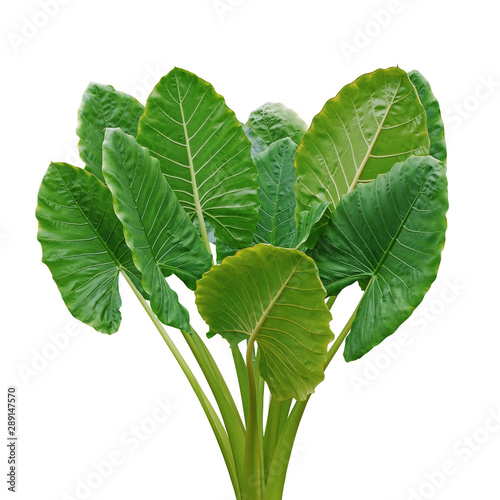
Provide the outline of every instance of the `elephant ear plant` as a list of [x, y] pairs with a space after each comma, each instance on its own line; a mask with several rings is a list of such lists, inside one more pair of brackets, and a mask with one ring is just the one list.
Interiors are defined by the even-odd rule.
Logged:
[[[210, 84], [190, 72], [176, 68], [159, 81], [144, 105], [109, 86], [91, 83], [85, 92], [78, 115], [79, 152], [86, 168], [52, 162], [41, 184], [36, 213], [44, 259], [71, 314], [102, 333], [116, 333], [121, 321], [119, 284], [129, 284], [188, 379], [201, 404], [220, 447], [237, 500], [281, 500], [288, 462], [297, 430], [308, 401], [343, 341], [345, 361], [357, 360], [390, 335], [412, 314], [436, 277], [445, 238], [447, 202], [446, 147], [438, 103], [422, 74], [392, 67], [361, 76], [326, 103], [309, 128], [294, 112], [280, 104], [267, 103], [253, 112], [243, 125]], [[194, 292], [199, 313], [208, 325], [208, 338], [219, 335], [228, 341], [238, 378], [241, 404], [233, 397], [206, 344], [190, 324], [189, 314], [166, 279], [173, 274]], [[345, 327], [335, 338], [329, 327], [332, 307], [341, 290], [357, 281], [363, 296]], [[176, 346], [177, 341], [187, 342], [212, 392], [209, 399]], [[167, 333], [166, 326], [179, 331]]]

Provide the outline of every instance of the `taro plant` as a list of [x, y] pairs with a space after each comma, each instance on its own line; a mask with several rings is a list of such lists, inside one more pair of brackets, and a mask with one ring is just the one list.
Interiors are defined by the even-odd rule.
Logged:
[[[109, 86], [91, 83], [85, 92], [78, 114], [79, 151], [86, 169], [52, 162], [41, 184], [36, 215], [44, 258], [71, 314], [102, 333], [116, 333], [121, 322], [119, 282], [128, 283], [183, 370], [201, 404], [220, 447], [237, 500], [281, 500], [288, 463], [297, 430], [308, 401], [343, 342], [345, 361], [357, 360], [397, 330], [419, 304], [435, 279], [445, 238], [447, 202], [446, 151], [439, 106], [422, 74], [392, 67], [361, 76], [326, 103], [309, 128], [294, 112], [280, 104], [267, 103], [253, 112], [243, 125], [212, 86], [195, 75], [177, 68], [160, 80], [144, 105]], [[241, 403], [237, 404], [206, 344], [190, 324], [189, 314], [166, 279], [173, 274], [194, 292], [199, 312], [208, 326], [208, 338], [220, 334], [228, 343], [239, 383]], [[335, 338], [329, 327], [332, 307], [341, 290], [357, 281], [363, 294], [345, 327]], [[207, 396], [175, 344], [186, 341], [204, 375], [213, 395]], [[179, 330], [174, 339], [164, 326]]]

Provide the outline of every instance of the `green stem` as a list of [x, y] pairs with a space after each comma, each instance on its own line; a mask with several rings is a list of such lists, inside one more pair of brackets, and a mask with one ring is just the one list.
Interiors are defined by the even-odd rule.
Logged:
[[245, 362], [242, 355], [240, 350], [238, 344], [232, 344], [231, 349], [236, 370], [240, 391], [245, 421], [245, 425], [247, 423], [248, 417], [249, 394], [248, 379]]
[[181, 331], [186, 341], [197, 361], [205, 377], [214, 396], [221, 414], [225, 427], [227, 431], [234, 458], [240, 484], [242, 484], [243, 479], [244, 457], [242, 451], [245, 445], [245, 429], [239, 412], [233, 398], [225, 381], [208, 349], [195, 330], [191, 327], [189, 332]]
[[267, 482], [270, 466], [278, 440], [279, 427], [281, 418], [283, 402], [278, 400], [273, 396], [271, 394], [270, 398], [268, 414], [264, 439], [264, 451], [265, 477]]
[[359, 306], [359, 302], [358, 305], [346, 324], [339, 336], [335, 339], [334, 343], [327, 353], [327, 357], [325, 365], [325, 371], [328, 366], [342, 344], [351, 329], [357, 313]]
[[290, 400], [283, 401], [281, 407], [281, 412], [278, 431], [278, 439], [280, 437], [289, 415], [290, 410], [292, 402], [292, 399], [288, 399]]
[[337, 296], [330, 296], [327, 301], [326, 304], [327, 308], [330, 309], [331, 309], [335, 302], [337, 298]]
[[258, 427], [258, 433], [260, 456], [259, 462], [260, 468], [260, 477], [262, 481], [262, 490], [265, 484], [264, 478], [265, 476], [264, 469], [264, 438], [263, 433], [264, 425], [263, 421], [264, 407], [265, 380], [261, 377], [259, 369], [261, 353], [259, 349], [256, 355], [254, 367], [256, 367], [255, 371], [257, 390], [257, 405]]
[[[264, 496], [264, 500], [281, 500], [283, 493], [287, 470], [293, 446], [298, 429], [300, 423], [310, 397], [305, 400], [296, 402], [287, 420], [277, 444], [268, 477]], [[359, 306], [359, 302], [358, 305], [338, 337], [328, 352], [325, 364], [325, 370], [342, 344], [352, 327]]]
[[247, 373], [249, 385], [249, 407], [245, 448], [244, 484], [243, 489], [246, 500], [261, 500], [263, 483], [261, 476], [261, 467], [260, 460], [261, 456], [259, 430], [258, 401], [256, 382], [254, 370], [253, 349], [258, 329], [256, 329], [256, 333], [252, 334], [248, 342], [246, 356]]
[[264, 452], [265, 474], [265, 481], [267, 482], [272, 461], [278, 441], [282, 433], [288, 418], [290, 409], [292, 403], [292, 399], [281, 401], [278, 400], [271, 395], [270, 400], [264, 440]]
[[174, 343], [159, 320], [146, 301], [125, 272], [121, 270], [122, 274], [157, 329], [183, 371], [185, 375], [192, 387], [205, 413], [214, 433], [224, 458], [237, 499], [241, 499], [241, 493], [236, 466], [228, 435], [217, 414], [194, 375]]
[[284, 484], [293, 446], [300, 422], [310, 396], [304, 401], [297, 401], [292, 410], [284, 427], [275, 450], [268, 476], [263, 500], [281, 500], [283, 495]]

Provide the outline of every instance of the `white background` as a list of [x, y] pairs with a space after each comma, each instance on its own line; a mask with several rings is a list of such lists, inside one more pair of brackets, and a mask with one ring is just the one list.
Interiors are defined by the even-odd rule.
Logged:
[[[0, 232], [1, 284], [1, 359], [2, 393], [10, 383], [19, 386], [19, 456], [18, 499], [62, 500], [76, 497], [77, 482], [87, 480], [95, 462], [105, 461], [114, 452], [122, 453], [123, 461], [87, 498], [95, 499], [183, 499], [232, 500], [231, 487], [218, 448], [203, 414], [182, 373], [130, 291], [122, 285], [123, 321], [120, 333], [108, 337], [78, 323], [68, 314], [47, 268], [42, 264], [34, 214], [39, 183], [50, 160], [76, 162], [76, 114], [81, 95], [90, 80], [112, 85], [144, 101], [155, 82], [177, 64], [210, 81], [242, 121], [255, 108], [267, 101], [281, 101], [309, 121], [340, 88], [364, 73], [397, 64], [405, 70], [418, 69], [429, 80], [441, 104], [447, 127], [450, 204], [448, 237], [439, 276], [414, 318], [402, 326], [397, 334], [359, 361], [347, 365], [339, 355], [327, 371], [327, 380], [318, 388], [304, 417], [286, 487], [284, 500], [311, 498], [354, 500], [413, 500], [433, 498], [441, 500], [500, 499], [500, 424], [493, 425], [489, 415], [500, 415], [498, 212], [500, 81], [498, 15], [491, 0], [468, 2], [425, 0], [298, 1], [222, 0], [217, 11], [212, 0], [182, 1], [64, 0], [47, 19], [38, 0], [21, 0], [2, 3], [2, 27]], [[135, 450], [127, 439], [134, 425], [151, 427], [157, 398], [170, 399], [171, 413]], [[352, 310], [354, 298], [347, 292], [335, 307], [332, 328], [337, 332]], [[209, 343], [233, 385], [230, 353], [223, 340], [215, 339]], [[31, 20], [43, 25], [21, 41]], [[451, 461], [453, 475], [433, 474]], [[5, 405], [2, 401], [1, 435], [5, 435]], [[4, 471], [6, 448], [2, 445], [0, 470]], [[195, 316], [191, 298], [182, 296]], [[427, 483], [431, 474], [440, 487]], [[347, 44], [357, 52], [346, 56]], [[7, 486], [2, 478], [1, 497]], [[56, 333], [61, 347], [54, 346]]]

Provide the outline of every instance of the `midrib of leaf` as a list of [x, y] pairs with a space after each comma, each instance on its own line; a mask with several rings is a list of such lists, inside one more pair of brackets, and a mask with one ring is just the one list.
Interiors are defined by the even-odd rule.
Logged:
[[416, 194], [414, 199], [407, 211], [388, 247], [382, 256], [374, 271], [366, 289], [370, 286], [372, 281], [380, 271], [397, 240], [403, 229], [405, 224], [413, 209], [425, 185], [425, 183], [421, 187], [418, 193]]
[[[378, 126], [376, 133], [371, 144], [370, 145], [364, 158], [356, 172], [356, 174], [350, 186], [349, 185], [348, 193], [352, 191], [356, 186], [363, 171], [370, 157], [379, 135], [382, 129], [386, 119], [391, 109], [397, 94], [398, 94], [401, 84], [402, 78], [401, 78], [397, 89], [396, 90], [383, 118]], [[361, 124], [359, 126], [362, 134]]]
[[292, 277], [302, 261], [303, 257], [301, 255], [300, 259], [278, 291], [272, 299], [270, 303], [266, 309], [262, 314], [260, 319], [254, 328], [248, 342], [248, 350], [250, 350], [254, 343], [256, 338], [268, 316], [283, 292]]
[[279, 172], [279, 175], [277, 184], [276, 197], [274, 207], [274, 211], [272, 221], [272, 228], [270, 240], [273, 245], [275, 244], [275, 238], [277, 225], [278, 203], [279, 199], [281, 182], [282, 178], [283, 168], [284, 166], [282, 162], [281, 167], [282, 167]]
[[201, 235], [208, 251], [211, 255], [211, 250], [207, 231], [201, 206], [198, 190], [195, 171], [191, 152], [189, 135], [187, 129], [182, 102], [183, 102], [181, 97], [179, 83], [178, 79], [176, 74], [176, 85], [177, 87], [182, 124], [186, 143], [186, 147], [191, 178], [194, 202], [197, 216], [199, 223]]
[[[79, 210], [81, 214], [97, 238], [101, 243], [110, 257], [112, 258], [118, 268], [118, 272], [122, 270], [122, 264], [117, 260], [115, 256], [99, 233], [90, 220], [83, 211], [80, 205], [75, 198], [69, 187], [66, 183], [62, 175], [57, 171], [62, 181], [73, 201]], [[107, 205], [104, 210], [104, 215], [106, 209]]]
[[[123, 184], [124, 186], [129, 192], [131, 196], [134, 201], [134, 207], [138, 217], [144, 233], [148, 246], [151, 251], [152, 256], [150, 261], [144, 269], [153, 261], [159, 269], [161, 264], [158, 262], [156, 254], [149, 238], [149, 232], [146, 231], [146, 225], [145, 227], [143, 216], [146, 213], [144, 212], [142, 216], [137, 204], [140, 194], [140, 189], [137, 199], [136, 199], [132, 190], [132, 183], [135, 178], [135, 171], [132, 179], [130, 179], [124, 167], [125, 162], [125, 158], [121, 158], [120, 162], [123, 173], [128, 185]], [[118, 157], [120, 152], [114, 150]], [[156, 185], [156, 180], [154, 185], [153, 183], [153, 189]], [[141, 185], [141, 190], [142, 188], [143, 182]], [[156, 217], [159, 216], [157, 212]], [[137, 168], [137, 161], [136, 166]]]

